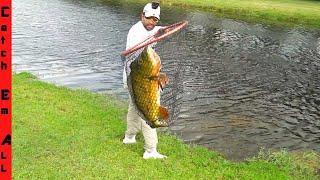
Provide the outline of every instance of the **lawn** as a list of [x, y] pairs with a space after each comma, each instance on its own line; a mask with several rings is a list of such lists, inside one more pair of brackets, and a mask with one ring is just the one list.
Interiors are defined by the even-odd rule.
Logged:
[[13, 74], [13, 179], [20, 179], [135, 179], [271, 179], [318, 179], [317, 172], [320, 165], [319, 154], [312, 152], [302, 152], [298, 154], [293, 154], [286, 151], [274, 152], [266, 151], [261, 153], [254, 158], [241, 162], [232, 162], [217, 153], [200, 146], [184, 144], [176, 138], [166, 133], [160, 133], [159, 139], [159, 151], [167, 155], [168, 159], [160, 160], [146, 160], [142, 159], [143, 149], [143, 136], [138, 135], [138, 144], [125, 145], [121, 142], [126, 126], [124, 121], [126, 113], [127, 103], [108, 96], [92, 93], [85, 90], [72, 90], [39, 81], [32, 75], [28, 73]]

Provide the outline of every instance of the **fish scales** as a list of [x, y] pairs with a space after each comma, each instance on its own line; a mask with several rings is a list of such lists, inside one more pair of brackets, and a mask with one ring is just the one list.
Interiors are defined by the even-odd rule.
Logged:
[[157, 54], [152, 48], [146, 47], [138, 58], [138, 59], [132, 62], [130, 66], [131, 73], [128, 77], [128, 85], [131, 98], [134, 105], [138, 113], [152, 128], [161, 127], [167, 127], [169, 114], [166, 108], [160, 105], [160, 87], [162, 83], [167, 77], [164, 73], [160, 73], [161, 65], [160, 57]]

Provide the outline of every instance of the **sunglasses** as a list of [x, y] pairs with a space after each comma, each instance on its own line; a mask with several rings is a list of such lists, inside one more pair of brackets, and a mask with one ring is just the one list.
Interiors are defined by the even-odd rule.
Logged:
[[145, 17], [146, 19], [151, 20], [151, 19], [155, 22], [159, 22], [159, 19], [155, 17], [151, 16], [149, 17]]

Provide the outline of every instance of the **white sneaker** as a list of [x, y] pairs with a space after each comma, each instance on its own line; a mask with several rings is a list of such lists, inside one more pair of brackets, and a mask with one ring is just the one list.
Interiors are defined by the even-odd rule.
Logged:
[[152, 151], [152, 152], [145, 151], [143, 155], [143, 158], [146, 159], [150, 159], [151, 158], [156, 159], [160, 159], [167, 158], [167, 156], [161, 154], [156, 151]]
[[132, 144], [136, 143], [135, 135], [131, 136], [132, 137], [125, 135], [125, 139], [124, 137], [123, 142], [125, 144]]

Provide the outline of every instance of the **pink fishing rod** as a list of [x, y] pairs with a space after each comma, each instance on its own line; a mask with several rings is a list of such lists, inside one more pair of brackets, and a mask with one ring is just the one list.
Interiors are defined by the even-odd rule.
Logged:
[[162, 28], [158, 31], [152, 35], [148, 36], [146, 39], [130, 48], [125, 51], [121, 52], [121, 56], [126, 56], [132, 53], [155, 42], [157, 42], [180, 30], [185, 27], [189, 23], [186, 21], [182, 21], [163, 28]]

